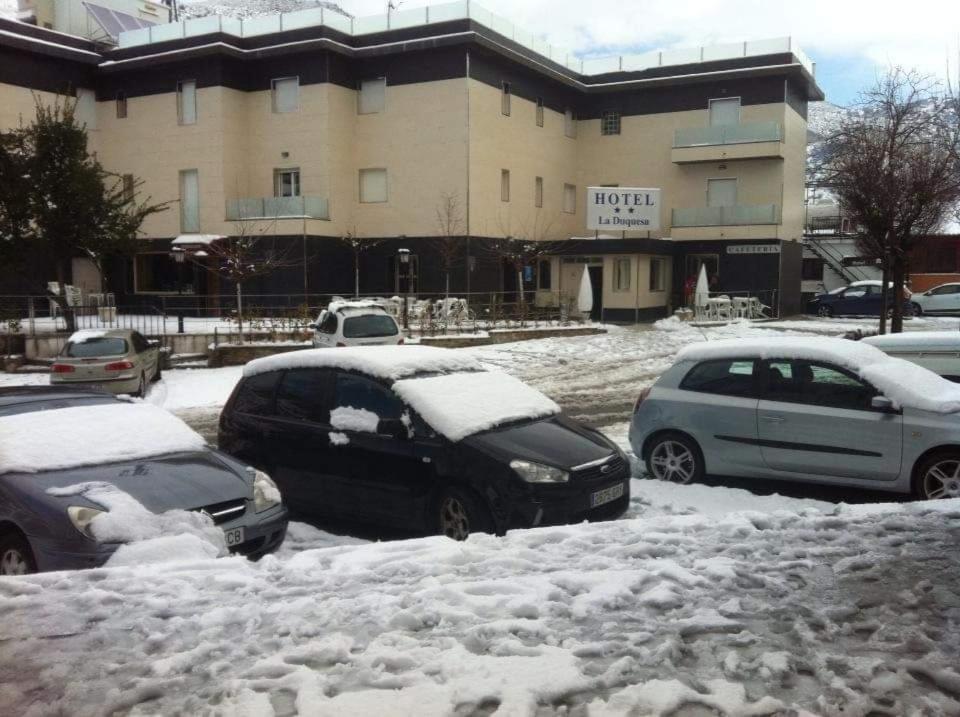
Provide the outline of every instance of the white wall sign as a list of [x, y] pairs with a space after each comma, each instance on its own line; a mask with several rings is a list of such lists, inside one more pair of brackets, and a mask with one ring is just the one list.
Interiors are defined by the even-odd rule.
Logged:
[[779, 244], [764, 244], [760, 245], [731, 245], [727, 246], [727, 254], [779, 254], [781, 251]]
[[660, 188], [587, 187], [587, 228], [595, 230], [643, 231], [660, 229]]

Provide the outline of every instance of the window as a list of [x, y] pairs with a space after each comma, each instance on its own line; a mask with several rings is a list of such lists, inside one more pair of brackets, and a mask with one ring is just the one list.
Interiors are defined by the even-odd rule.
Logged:
[[709, 101], [709, 117], [711, 126], [726, 126], [739, 124], [740, 118], [740, 98], [726, 98], [724, 99], [714, 99]]
[[649, 292], [661, 292], [665, 290], [665, 260], [661, 258], [652, 258], [650, 260], [650, 269]]
[[563, 191], [563, 212], [571, 214], [575, 214], [576, 210], [576, 186], [571, 184], [564, 184]]
[[127, 203], [133, 202], [135, 198], [135, 182], [133, 174], [122, 174], [122, 193], [123, 201]]
[[956, 284], [950, 284], [937, 287], [927, 292], [930, 295], [934, 296], [955, 294], [960, 292], [960, 285]]
[[539, 128], [544, 126], [544, 106], [543, 99], [539, 96], [536, 100], [536, 124]]
[[297, 369], [285, 371], [276, 392], [276, 414], [285, 418], [304, 421], [308, 421], [325, 425], [329, 424], [331, 375], [328, 371], [313, 369]]
[[113, 356], [122, 356], [128, 353], [127, 342], [121, 338], [103, 337], [69, 342], [63, 352], [64, 356], [72, 358], [91, 358]]
[[565, 136], [569, 138], [576, 138], [577, 134], [577, 121], [575, 113], [572, 109], [567, 109], [565, 112], [564, 122]]
[[698, 364], [686, 375], [680, 385], [680, 389], [699, 392], [740, 397], [753, 397], [757, 395], [755, 379], [755, 361], [751, 360], [727, 360], [708, 361]]
[[765, 370], [767, 400], [855, 410], [871, 410], [871, 400], [878, 393], [869, 385], [864, 383], [847, 371], [828, 364], [799, 360], [789, 361], [768, 361]]
[[336, 333], [338, 325], [338, 317], [333, 312], [326, 312], [324, 317], [319, 326], [318, 330], [322, 333], [331, 335]]
[[371, 114], [384, 112], [385, 106], [385, 100], [386, 78], [378, 78], [374, 79], [361, 81], [358, 94], [358, 114]]
[[802, 258], [801, 275], [802, 280], [809, 280], [820, 281], [823, 279], [824, 267], [824, 260], [816, 258]]
[[300, 171], [297, 167], [287, 169], [278, 169], [274, 170], [275, 197], [297, 197], [301, 196], [300, 179]]
[[539, 208], [543, 207], [543, 177], [535, 177], [535, 207]]
[[387, 170], [382, 168], [375, 168], [371, 169], [361, 169], [359, 173], [360, 185], [360, 203], [383, 203], [388, 201]]
[[552, 266], [550, 260], [541, 260], [538, 264], [538, 289], [543, 290], [551, 290], [552, 286], [552, 275], [551, 277]]
[[166, 293], [193, 294], [194, 290], [192, 267], [182, 265], [175, 262], [168, 252], [160, 253], [142, 253], [135, 256], [133, 264], [134, 291], [139, 294], [162, 294]]
[[75, 118], [78, 125], [84, 127], [88, 130], [93, 130], [97, 129], [96, 115], [96, 96], [94, 91], [89, 89], [77, 89], [76, 94]]
[[511, 112], [511, 86], [509, 82], [502, 82], [502, 103], [501, 110], [503, 115], [510, 116]]
[[501, 201], [506, 202], [510, 202], [510, 171], [505, 169], [501, 171]]
[[137, 353], [142, 353], [150, 348], [150, 343], [138, 332], [131, 332], [131, 340], [133, 344], [134, 351]]
[[338, 373], [336, 381], [336, 406], [341, 407], [347, 407], [371, 411], [381, 419], [391, 420], [399, 420], [404, 410], [402, 402], [390, 391], [381, 385], [363, 377], [344, 373]]
[[186, 233], [195, 233], [200, 231], [198, 173], [196, 169], [180, 171], [180, 194], [181, 232]]
[[177, 83], [177, 99], [178, 121], [180, 125], [188, 125], [195, 124], [197, 120], [197, 107], [196, 84], [196, 80], [185, 80]]
[[601, 121], [601, 134], [605, 136], [612, 135], [619, 135], [621, 132], [621, 116], [619, 112], [615, 111], [607, 111], [603, 113]]
[[279, 372], [269, 372], [252, 376], [242, 381], [233, 405], [233, 410], [237, 412], [263, 416], [273, 414], [273, 406], [274, 394], [280, 374]]
[[343, 334], [344, 338], [372, 338], [396, 336], [400, 331], [396, 321], [391, 316], [384, 314], [370, 314], [359, 316], [348, 317], [344, 319]]
[[707, 196], [707, 207], [728, 207], [736, 205], [737, 199], [737, 180], [734, 178], [722, 178], [718, 179], [708, 179]]
[[299, 77], [273, 79], [271, 82], [272, 94], [272, 107], [274, 113], [288, 113], [297, 112], [299, 108]]
[[631, 283], [631, 258], [619, 258], [614, 260], [614, 264], [613, 291], [626, 291], [630, 289]]
[[119, 91], [116, 96], [116, 116], [118, 119], [127, 118], [127, 99], [125, 93]]

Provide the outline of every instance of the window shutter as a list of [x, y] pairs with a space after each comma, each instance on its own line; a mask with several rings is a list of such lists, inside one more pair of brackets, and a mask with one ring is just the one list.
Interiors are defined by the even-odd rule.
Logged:
[[360, 172], [360, 201], [363, 203], [371, 203], [386, 202], [388, 199], [387, 188], [387, 173], [386, 169], [362, 169]]
[[726, 126], [739, 124], [740, 118], [740, 101], [737, 97], [730, 99], [721, 99], [711, 100], [709, 104], [710, 122], [711, 126]]
[[296, 112], [299, 108], [299, 78], [283, 78], [273, 80], [273, 111], [276, 113], [285, 113]]
[[385, 99], [386, 81], [384, 77], [379, 79], [367, 80], [361, 82], [358, 97], [358, 114], [370, 114], [383, 112], [385, 108]]
[[576, 185], [566, 184], [564, 185], [563, 208], [564, 212], [573, 214], [576, 210]]
[[187, 233], [200, 232], [198, 170], [180, 171], [180, 195], [181, 217], [181, 231]]
[[179, 123], [183, 125], [196, 124], [197, 116], [196, 89], [196, 82], [192, 80], [182, 81], [178, 84], [178, 107]]
[[77, 89], [76, 94], [76, 101], [75, 117], [78, 125], [85, 126], [89, 130], [93, 130], [97, 129], [96, 114], [96, 99], [95, 92], [90, 89]]

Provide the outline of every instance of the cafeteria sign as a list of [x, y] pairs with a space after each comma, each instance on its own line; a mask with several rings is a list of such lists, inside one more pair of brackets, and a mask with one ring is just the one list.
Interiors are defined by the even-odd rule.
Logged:
[[658, 230], [660, 226], [660, 188], [587, 187], [587, 228], [595, 230]]

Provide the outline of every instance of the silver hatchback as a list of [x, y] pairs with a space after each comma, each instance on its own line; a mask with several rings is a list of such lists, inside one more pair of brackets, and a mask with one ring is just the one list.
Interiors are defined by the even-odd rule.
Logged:
[[161, 376], [160, 353], [159, 344], [148, 340], [137, 331], [118, 329], [108, 330], [80, 330], [71, 335], [51, 368], [50, 384], [65, 384], [95, 388], [117, 394], [129, 394], [142, 397], [146, 394], [148, 382], [158, 380]]
[[889, 356], [871, 346], [845, 339], [801, 338], [707, 342], [683, 349], [676, 364], [638, 398], [631, 424], [630, 441], [636, 455], [645, 461], [650, 476], [681, 483], [696, 481], [707, 475], [813, 482], [909, 493], [920, 499], [960, 497], [960, 387], [923, 368]]

